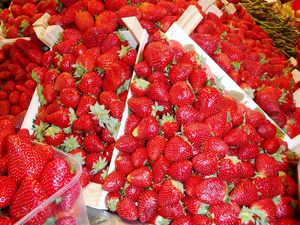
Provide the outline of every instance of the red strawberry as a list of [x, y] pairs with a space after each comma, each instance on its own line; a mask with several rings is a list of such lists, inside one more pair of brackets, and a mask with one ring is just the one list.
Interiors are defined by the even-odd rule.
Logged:
[[195, 107], [197, 110], [205, 112], [206, 117], [207, 116], [220, 111], [222, 107], [223, 100], [223, 96], [222, 95], [216, 88], [210, 87], [204, 87], [204, 88], [200, 90], [197, 96], [198, 101], [195, 103]]
[[192, 170], [192, 163], [188, 160], [181, 160], [183, 161], [174, 162], [170, 165], [169, 170], [169, 174], [173, 179], [178, 181], [183, 182], [187, 180], [191, 174]]
[[239, 159], [244, 160], [249, 160], [257, 158], [257, 157], [259, 154], [259, 147], [255, 144], [250, 144], [240, 147], [238, 155]]
[[20, 134], [16, 135], [10, 135], [7, 140], [8, 158], [8, 173], [13, 179], [19, 183], [22, 181], [25, 176], [31, 175], [32, 177], [39, 178], [40, 175], [44, 167], [45, 161], [42, 154], [38, 154], [34, 150], [33, 145], [30, 140], [28, 130], [20, 130], [27, 134], [23, 135]]
[[123, 152], [130, 153], [134, 152], [135, 150], [139, 145], [138, 139], [137, 139], [131, 135], [123, 135], [116, 141], [116, 145], [115, 146], [118, 150]]
[[144, 60], [139, 62], [134, 65], [134, 70], [138, 76], [142, 78], [146, 78], [152, 73], [151, 68], [151, 67], [148, 63], [148, 62]]
[[196, 188], [196, 192], [197, 198], [205, 203], [215, 205], [213, 204], [218, 204], [223, 203], [226, 197], [227, 191], [227, 186], [226, 181], [223, 180], [219, 178], [215, 177], [216, 178], [209, 178], [202, 180]]
[[169, 84], [170, 86], [167, 76], [163, 73], [165, 72], [160, 71], [156, 71], [150, 74], [149, 75], [147, 80], [151, 83], [160, 82], [164, 84], [168, 87], [169, 87]]
[[157, 160], [153, 163], [152, 168], [153, 180], [155, 183], [159, 183], [163, 181], [168, 173], [170, 165], [169, 159], [168, 161], [162, 154], [161, 156], [159, 156]]
[[258, 172], [263, 174], [266, 176], [277, 176], [279, 171], [279, 165], [276, 159], [273, 157], [269, 155], [265, 154], [261, 154], [257, 157], [256, 162], [256, 168]]
[[267, 120], [265, 123], [260, 125], [257, 129], [258, 133], [264, 138], [269, 138], [267, 139], [273, 138], [276, 134], [277, 130], [274, 124], [273, 124], [269, 121]]
[[[147, 91], [148, 88], [150, 83], [142, 78], [135, 78], [131, 84], [130, 88], [132, 93], [132, 96], [135, 97], [141, 97], [146, 95]], [[151, 96], [147, 96], [150, 98], [151, 98]], [[155, 100], [154, 98], [153, 100]]]
[[163, 152], [166, 144], [166, 141], [164, 137], [158, 135], [154, 137], [149, 140], [148, 139], [147, 146], [147, 150], [149, 158], [151, 161], [155, 161]]
[[155, 101], [158, 101], [165, 102], [169, 101], [169, 98], [168, 87], [162, 83], [158, 82], [153, 82], [155, 83], [151, 83], [148, 87], [146, 93], [148, 97]]
[[12, 225], [16, 223], [17, 222], [13, 219], [7, 216], [1, 215], [0, 218], [0, 223], [4, 225]]
[[199, 200], [195, 197], [186, 196], [183, 200], [184, 205], [189, 213], [192, 215], [195, 214], [204, 214], [208, 213], [208, 206], [210, 205], [203, 203], [203, 202]]
[[119, 51], [119, 57], [122, 61], [131, 66], [134, 66], [136, 61], [137, 55], [137, 51], [129, 45], [128, 46], [124, 46], [122, 45], [120, 50]]
[[66, 128], [70, 126], [76, 118], [74, 111], [70, 108], [71, 109], [65, 108], [63, 108], [59, 110], [50, 114], [46, 117], [47, 122], [57, 126], [61, 128]]
[[121, 218], [131, 221], [139, 219], [138, 218], [138, 207], [136, 206], [134, 201], [127, 197], [125, 197], [118, 202], [117, 206], [116, 211]]
[[239, 206], [235, 203], [220, 203], [222, 204], [212, 205], [209, 210], [212, 216], [212, 219], [215, 224], [236, 224], [237, 221], [239, 216], [240, 210]]
[[[156, 70], [159, 71], [163, 71], [168, 64], [172, 62], [173, 58], [174, 57], [172, 48], [166, 44], [159, 42], [150, 42], [146, 47], [143, 53], [145, 59], [149, 64], [152, 67]], [[149, 3], [144, 3], [147, 4]]]
[[204, 224], [211, 225], [212, 223], [211, 219], [204, 215], [194, 214], [192, 216], [191, 214], [191, 219], [194, 225], [200, 225]]
[[82, 39], [83, 43], [87, 48], [100, 47], [106, 36], [107, 35], [103, 32], [102, 28], [95, 26], [97, 27], [90, 27], [86, 29], [82, 36]]
[[194, 91], [197, 92], [206, 85], [207, 81], [207, 77], [206, 73], [201, 67], [197, 67], [196, 69], [195, 67], [189, 76], [189, 81]]
[[214, 174], [215, 172], [216, 174], [218, 163], [218, 159], [214, 153], [212, 152], [203, 152], [205, 153], [200, 153], [194, 156], [192, 160], [193, 169], [201, 175], [205, 176]]
[[110, 173], [105, 180], [102, 187], [104, 191], [105, 190], [110, 192], [119, 191], [125, 184], [125, 178], [121, 173], [117, 171], [114, 171]]
[[65, 107], [77, 108], [80, 99], [80, 95], [79, 92], [77, 88], [65, 88], [60, 91], [60, 99], [62, 103], [63, 103]]
[[105, 204], [109, 211], [114, 212], [116, 211], [116, 208], [119, 201], [121, 197], [122, 196], [118, 193], [120, 192], [110, 192], [106, 195], [105, 200]]
[[58, 225], [75, 225], [77, 224], [76, 219], [72, 216], [67, 216], [60, 218], [57, 220], [56, 220], [55, 224]]
[[[47, 197], [42, 188], [42, 187], [38, 181], [30, 176], [27, 176], [22, 182], [11, 203], [9, 209], [10, 215], [18, 220], [22, 218], [22, 217], [26, 215], [45, 201]], [[26, 223], [31, 224], [43, 224], [48, 218], [50, 214], [49, 207], [45, 207], [47, 208], [43, 209], [29, 221]]]
[[121, 42], [122, 43], [118, 35], [120, 34], [117, 33], [111, 33], [107, 35], [105, 39], [102, 43], [100, 47], [101, 53], [105, 53], [105, 52], [110, 50], [112, 48], [116, 46], [118, 47], [118, 50], [121, 46]]
[[102, 142], [99, 137], [95, 134], [88, 134], [84, 139], [83, 143], [84, 147], [87, 152], [103, 152], [105, 148], [104, 144]]
[[152, 100], [146, 97], [133, 97], [128, 100], [128, 105], [130, 108], [137, 116], [142, 117], [150, 116], [152, 114], [154, 103]]
[[100, 75], [99, 75], [95, 72], [87, 72], [78, 84], [78, 88], [83, 94], [92, 95], [96, 97], [97, 98], [101, 90], [102, 84], [102, 79]]
[[209, 34], [194, 33], [191, 36], [191, 37], [208, 55], [213, 55], [218, 48], [219, 47], [218, 45], [221, 39], [216, 36]]
[[161, 131], [163, 132], [164, 138], [165, 136], [168, 140], [169, 139], [174, 136], [177, 131], [178, 133], [179, 128], [178, 124], [173, 116], [169, 115], [170, 114], [167, 114], [163, 115], [161, 120], [160, 121]]
[[284, 183], [285, 189], [285, 195], [292, 196], [294, 196], [296, 194], [297, 190], [297, 186], [294, 180], [294, 179], [285, 173], [284, 172], [280, 172], [279, 176], [282, 181], [283, 185]]
[[191, 64], [187, 63], [178, 63], [174, 65], [173, 65], [170, 70], [169, 73], [170, 81], [173, 85], [174, 84], [179, 81], [186, 81], [189, 77], [193, 70], [193, 66]]
[[228, 72], [232, 67], [231, 62], [227, 54], [226, 54], [222, 52], [220, 53], [216, 55], [215, 54], [213, 58], [217, 64], [226, 72]]
[[0, 202], [0, 207], [2, 208], [6, 208], [4, 207], [9, 206], [17, 190], [17, 183], [11, 178], [7, 176], [0, 176], [0, 180], [3, 185], [1, 186], [0, 191], [0, 197], [1, 201]]
[[144, 117], [139, 123], [135, 129], [133, 130], [132, 135], [137, 138], [144, 139], [148, 140], [154, 137], [158, 134], [159, 128], [159, 124], [155, 117], [151, 116], [147, 117]]
[[272, 223], [276, 218], [276, 206], [274, 202], [273, 202], [271, 198], [264, 198], [266, 199], [262, 199], [252, 204], [251, 207], [252, 212], [258, 217], [257, 220], [261, 222], [266, 221], [267, 221], [270, 223]]
[[276, 206], [276, 217], [279, 218], [293, 218], [295, 217], [297, 202], [297, 200], [289, 196], [276, 196], [276, 197], [272, 199]]
[[189, 142], [195, 146], [199, 146], [205, 140], [210, 137], [210, 130], [208, 126], [202, 123], [190, 123], [188, 124], [183, 126], [183, 134], [187, 139]]
[[189, 105], [186, 105], [179, 107], [177, 111], [176, 112], [176, 118], [178, 125], [182, 125], [188, 124], [194, 122], [201, 122], [204, 118], [204, 114], [203, 114], [197, 110], [193, 107]]
[[144, 223], [145, 222], [149, 222], [150, 219], [156, 215], [157, 211], [157, 194], [152, 190], [145, 190], [139, 195], [138, 202], [138, 210], [139, 220]]
[[102, 12], [96, 17], [95, 26], [100, 28], [102, 29], [104, 33], [109, 34], [115, 32], [118, 28], [117, 17], [117, 13], [109, 10], [105, 10]]
[[142, 193], [143, 189], [143, 188], [132, 184], [128, 184], [128, 187], [126, 184], [127, 188], [126, 186], [124, 192], [125, 197], [128, 197], [134, 201], [138, 201], [136, 200], [138, 199], [140, 194]]
[[141, 18], [147, 20], [153, 21], [157, 21], [165, 17], [167, 13], [167, 11], [164, 7], [147, 2], [143, 2], [143, 3], [139, 5], [139, 8], [141, 12]]
[[45, 140], [47, 144], [55, 146], [58, 146], [62, 144], [65, 138], [65, 134], [63, 130], [61, 128], [52, 125], [45, 130], [44, 135]]
[[231, 123], [231, 119], [229, 117], [228, 112], [220, 112], [210, 115], [205, 119], [204, 124], [211, 129], [211, 133], [216, 137], [223, 137], [226, 133], [227, 135], [228, 131], [232, 128], [230, 121]]
[[76, 116], [78, 116], [78, 117], [89, 112], [90, 110], [90, 106], [91, 106], [95, 105], [96, 101], [97, 100], [93, 97], [88, 95], [84, 95], [80, 98], [76, 111]]
[[127, 175], [132, 171], [135, 169], [135, 165], [134, 167], [132, 160], [131, 162], [131, 156], [128, 154], [124, 154], [117, 156], [117, 157], [115, 161], [116, 170], [122, 174]]
[[169, 96], [170, 102], [174, 105], [178, 106], [191, 105], [195, 101], [195, 97], [193, 93], [192, 89], [188, 84], [187, 82], [183, 81], [178, 81], [170, 88], [169, 92]]
[[74, 176], [71, 172], [70, 167], [68, 163], [65, 159], [61, 158], [57, 158], [52, 161], [46, 165], [41, 175], [40, 181], [43, 189], [46, 192], [47, 196], [50, 196], [67, 184], [71, 179]]
[[131, 156], [131, 160], [135, 168], [137, 168], [141, 166], [145, 165], [146, 161], [147, 163], [148, 157], [148, 156], [146, 148], [142, 147], [141, 147], [139, 148], [138, 148], [133, 152]]
[[142, 166], [130, 172], [127, 176], [127, 181], [130, 183], [139, 187], [145, 187], [150, 186], [150, 185], [152, 182], [152, 174], [151, 170], [144, 166]]
[[70, 87], [75, 87], [75, 81], [73, 77], [70, 73], [66, 72], [62, 72], [64, 73], [59, 74], [56, 80], [55, 79], [54, 90], [56, 91], [60, 91], [65, 88]]
[[188, 159], [192, 156], [193, 152], [191, 145], [187, 142], [180, 136], [175, 136], [171, 138], [167, 143], [164, 150], [164, 154], [166, 158], [167, 159], [174, 162], [174, 161], [185, 160], [183, 159]]
[[93, 131], [95, 127], [95, 123], [93, 118], [91, 114], [83, 114], [76, 119], [75, 119], [72, 126], [72, 130], [78, 132], [89, 132]]
[[93, 16], [89, 13], [91, 12], [85, 11], [80, 11], [78, 12], [77, 12], [74, 19], [74, 23], [77, 29], [78, 29], [83, 32], [88, 29], [88, 28], [93, 27], [95, 22]]
[[241, 147], [246, 145], [247, 143], [248, 145], [248, 135], [240, 128], [234, 128], [227, 133], [223, 139], [223, 140], [227, 145], [235, 147]]
[[166, 219], [173, 220], [179, 217], [184, 215], [184, 209], [181, 203], [177, 201], [177, 202], [171, 205], [163, 206], [158, 207], [158, 214], [162, 217]]
[[255, 102], [268, 114], [270, 114], [281, 111], [280, 110], [279, 100], [282, 95], [282, 94], [281, 90], [279, 88], [271, 87], [266, 87], [261, 89], [255, 93]]
[[168, 179], [163, 182], [160, 190], [159, 191], [157, 200], [159, 206], [168, 206], [176, 203], [180, 201], [184, 196], [183, 189], [183, 185], [181, 182], [170, 179]]
[[238, 186], [236, 186], [230, 194], [230, 197], [232, 201], [237, 203], [241, 206], [246, 205], [244, 206], [249, 206], [253, 203], [257, 201], [259, 197], [257, 188], [256, 187], [251, 181], [247, 180], [245, 180], [238, 184]]

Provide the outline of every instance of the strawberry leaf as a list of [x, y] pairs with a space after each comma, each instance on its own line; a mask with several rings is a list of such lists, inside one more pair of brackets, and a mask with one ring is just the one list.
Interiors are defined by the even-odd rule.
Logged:
[[95, 162], [93, 164], [91, 172], [92, 175], [96, 174], [100, 171], [106, 167], [108, 162], [107, 162], [106, 158], [102, 158], [101, 155], [98, 160]]
[[129, 90], [130, 83], [130, 79], [126, 80], [123, 84], [124, 85], [122, 85], [118, 88], [116, 92], [117, 94], [118, 95], [119, 95], [124, 92], [128, 90]]
[[41, 105], [45, 105], [46, 104], [46, 100], [43, 94], [43, 86], [39, 84], [37, 86], [37, 92], [39, 99], [39, 101]]
[[155, 224], [158, 225], [169, 225], [171, 222], [171, 220], [164, 218], [160, 216], [157, 216], [156, 221], [155, 219]]
[[34, 130], [33, 134], [37, 141], [39, 142], [43, 142], [44, 140], [44, 132], [49, 126], [49, 124], [41, 122], [37, 125], [38, 124], [33, 124], [33, 132]]
[[85, 163], [85, 157], [83, 157], [81, 152], [79, 152], [75, 154], [69, 154], [79, 163], [81, 164], [79, 165], [84, 165]]
[[52, 125], [45, 130], [45, 134], [46, 136], [50, 136], [50, 137], [54, 138], [56, 134], [60, 131], [62, 130], [58, 127], [54, 125]]
[[243, 207], [240, 212], [239, 214], [239, 218], [240, 218], [243, 224], [249, 224], [251, 221], [254, 225], [255, 222], [254, 215], [252, 211], [248, 208], [244, 206]]
[[77, 140], [76, 139], [72, 134], [70, 137], [66, 137], [61, 146], [62, 146], [65, 152], [68, 152], [75, 149], [80, 147], [80, 145], [79, 145]]
[[88, 70], [81, 65], [79, 64], [73, 64], [72, 67], [75, 68], [74, 75], [75, 78], [80, 78], [84, 76], [88, 71]]

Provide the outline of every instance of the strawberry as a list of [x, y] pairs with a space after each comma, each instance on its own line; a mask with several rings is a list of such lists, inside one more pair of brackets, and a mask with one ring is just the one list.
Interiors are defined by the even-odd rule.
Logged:
[[248, 145], [248, 138], [247, 133], [246, 133], [240, 128], [235, 128], [231, 130], [224, 136], [223, 140], [227, 145], [235, 147], [241, 147], [246, 145], [247, 143]]
[[78, 117], [78, 118], [74, 120], [72, 127], [72, 131], [79, 132], [89, 132], [93, 131], [95, 127], [95, 123], [93, 118], [91, 114], [82, 114], [82, 115]]
[[172, 178], [173, 179], [178, 181], [183, 182], [187, 180], [191, 174], [192, 170], [192, 163], [188, 160], [181, 160], [183, 161], [174, 162], [170, 165], [169, 170], [169, 174]]
[[143, 190], [143, 188], [132, 184], [128, 184], [128, 186], [127, 184], [124, 191], [125, 197], [128, 197], [134, 201], [137, 201], [139, 197], [140, 193], [141, 194]]
[[184, 209], [181, 203], [177, 201], [177, 202], [171, 205], [163, 206], [159, 206], [158, 209], [158, 214], [162, 217], [169, 220], [173, 220], [179, 217], [184, 215]]
[[103, 10], [104, 12], [104, 3], [96, 0], [91, 0], [87, 2], [87, 8], [90, 13], [94, 16], [95, 16], [102, 12]]
[[231, 62], [227, 54], [226, 54], [222, 52], [218, 54], [213, 56], [213, 58], [218, 65], [226, 72], [230, 71], [230, 70], [232, 67]]
[[119, 57], [122, 61], [131, 66], [134, 66], [135, 64], [136, 59], [137, 55], [137, 51], [129, 45], [127, 46], [122, 45], [120, 50], [119, 51]]
[[139, 143], [138, 141], [134, 136], [130, 135], [123, 135], [116, 141], [116, 145], [115, 146], [118, 150], [123, 152], [130, 153], [134, 152], [137, 147], [138, 149]]
[[62, 144], [65, 138], [65, 134], [63, 130], [60, 128], [56, 126], [53, 125], [49, 127], [44, 131], [44, 137], [47, 144], [55, 146], [58, 146]]
[[27, 133], [24, 135], [19, 134], [15, 135], [10, 135], [7, 140], [7, 148], [8, 160], [7, 164], [8, 168], [8, 174], [19, 184], [25, 176], [29, 175], [35, 178], [39, 177], [44, 167], [45, 161], [42, 154], [37, 154], [34, 150], [33, 145], [30, 140], [28, 130], [21, 130], [21, 132]]
[[168, 173], [170, 165], [169, 159], [168, 161], [163, 155], [160, 155], [155, 161], [152, 166], [153, 181], [156, 183], [159, 183], [163, 181]]
[[97, 27], [90, 27], [86, 29], [82, 36], [82, 39], [83, 43], [87, 48], [100, 47], [106, 36], [102, 29], [101, 28], [96, 26]]
[[108, 69], [107, 69], [105, 74], [106, 74], [103, 80], [103, 90], [108, 91], [117, 91], [120, 86], [122, 86], [126, 80], [130, 79], [132, 74], [131, 68], [125, 63], [121, 61], [116, 61], [118, 62], [113, 62]]
[[223, 203], [226, 197], [227, 191], [227, 186], [226, 181], [223, 180], [219, 178], [215, 177], [216, 178], [209, 178], [202, 180], [196, 188], [196, 194], [197, 198], [205, 203], [213, 205]]
[[142, 188], [149, 186], [152, 182], [152, 174], [151, 170], [144, 166], [142, 166], [130, 172], [127, 176], [127, 181], [130, 183], [139, 187], [144, 187]]
[[230, 194], [230, 196], [231, 200], [241, 206], [249, 206], [253, 203], [257, 201], [258, 201], [259, 196], [258, 191], [255, 185], [249, 180], [244, 180], [246, 181], [243, 181], [236, 186]]
[[141, 148], [138, 148], [133, 152], [131, 156], [131, 160], [135, 168], [137, 168], [141, 166], [145, 165], [146, 161], [147, 163], [148, 158], [147, 149], [143, 147], [139, 147]]
[[7, 216], [1, 215], [0, 218], [0, 223], [4, 225], [12, 225], [16, 223], [16, 221], [14, 219]]
[[[76, 148], [68, 152], [70, 155], [82, 165], [83, 165], [87, 164], [85, 162], [86, 154], [85, 150], [84, 150], [81, 148]], [[84, 180], [84, 178], [83, 177], [87, 175], [83, 172], [81, 178], [79, 179]], [[89, 177], [88, 179], [90, 179]]]
[[136, 206], [134, 201], [127, 197], [126, 197], [122, 199], [121, 198], [117, 205], [116, 210], [116, 211], [121, 218], [131, 221], [139, 219], [138, 218], [138, 207]]
[[144, 61], [137, 62], [134, 66], [134, 70], [138, 76], [142, 78], [146, 78], [152, 73], [151, 68], [151, 67], [148, 63], [148, 62], [144, 60]]
[[239, 206], [235, 203], [219, 203], [221, 204], [212, 205], [209, 210], [211, 214], [213, 222], [216, 224], [236, 224], [237, 221], [239, 216], [240, 210]]
[[[14, 218], [18, 220], [22, 218], [22, 217], [26, 215], [41, 204], [47, 199], [46, 195], [39, 182], [31, 176], [28, 176], [23, 179], [19, 188], [14, 196], [9, 209], [10, 215]], [[46, 221], [50, 214], [49, 206], [40, 211], [32, 218], [26, 223], [30, 224], [42, 224]]]
[[172, 223], [174, 225], [178, 225], [182, 224], [191, 225], [193, 224], [191, 219], [189, 215], [183, 215], [173, 220]]
[[195, 225], [199, 225], [204, 224], [211, 225], [212, 223], [211, 219], [204, 215], [194, 214], [192, 216], [191, 214], [191, 219], [193, 224]]
[[167, 13], [167, 11], [164, 7], [147, 2], [143, 2], [143, 3], [139, 5], [139, 8], [141, 12], [141, 18], [147, 20], [154, 21], [154, 22], [159, 20], [165, 17]]
[[191, 36], [191, 37], [208, 55], [213, 55], [216, 51], [218, 49], [218, 45], [221, 39], [215, 36], [210, 34], [194, 33]]
[[116, 211], [116, 207], [121, 197], [121, 195], [117, 192], [110, 192], [106, 195], [105, 200], [105, 204], [108, 210], [112, 212], [115, 212]]
[[136, 16], [139, 20], [141, 16], [141, 13], [138, 7], [132, 6], [134, 5], [127, 5], [129, 4], [122, 6], [117, 12], [118, 23], [122, 26], [125, 27], [125, 23], [123, 22], [122, 18], [127, 17]]
[[249, 141], [250, 143], [261, 144], [263, 142], [263, 138], [252, 125], [245, 123], [242, 127], [243, 131], [247, 133], [248, 135]]
[[82, 32], [86, 31], [89, 28], [93, 27], [95, 23], [93, 16], [87, 11], [80, 11], [78, 12], [77, 12], [74, 19], [74, 23], [77, 29], [81, 31]]
[[155, 161], [163, 152], [166, 144], [166, 139], [163, 137], [158, 135], [148, 140], [146, 149], [147, 147], [148, 156], [151, 161]]
[[100, 47], [101, 53], [105, 53], [105, 52], [110, 50], [112, 48], [116, 46], [118, 47], [118, 50], [121, 46], [121, 42], [122, 43], [119, 37], [119, 33], [115, 32], [113, 33], [108, 34], [102, 43]]
[[184, 196], [183, 189], [183, 185], [181, 182], [170, 179], [168, 179], [163, 182], [158, 194], [157, 201], [159, 206], [168, 206], [176, 203], [180, 201]]
[[116, 170], [122, 174], [127, 175], [132, 171], [135, 169], [135, 165], [134, 167], [132, 160], [131, 162], [131, 156], [128, 154], [124, 154], [117, 156], [117, 157], [115, 161]]
[[145, 190], [139, 195], [138, 202], [138, 212], [139, 220], [144, 223], [144, 222], [148, 222], [151, 218], [155, 216], [157, 212], [157, 194], [152, 190]]
[[196, 155], [192, 158], [192, 165], [194, 170], [200, 174], [204, 176], [211, 175], [217, 172], [218, 160], [217, 156], [212, 152], [203, 152], [205, 153], [200, 153]]
[[153, 82], [155, 83], [152, 83], [147, 87], [146, 94], [148, 97], [155, 101], [158, 101], [165, 102], [169, 101], [169, 98], [168, 87], [162, 83], [158, 82]]
[[109, 10], [105, 10], [102, 12], [96, 17], [95, 26], [100, 28], [102, 29], [104, 33], [109, 34], [115, 32], [118, 28], [117, 17], [117, 13]]
[[294, 196], [296, 194], [297, 190], [296, 188], [297, 186], [294, 180], [290, 176], [283, 172], [280, 172], [279, 175], [280, 178], [285, 187], [285, 195], [292, 196]]
[[77, 108], [78, 104], [79, 104], [80, 96], [79, 92], [77, 88], [65, 88], [60, 91], [60, 100], [64, 105], [66, 107]]
[[197, 146], [201, 145], [204, 140], [210, 137], [210, 131], [208, 126], [202, 123], [190, 123], [188, 124], [183, 126], [182, 132], [183, 134], [192, 145], [193, 143], [193, 146]]
[[169, 72], [170, 81], [173, 85], [174, 84], [179, 81], [184, 81], [188, 79], [193, 70], [193, 66], [191, 64], [187, 63], [176, 63], [176, 64], [172, 66]]
[[56, 158], [45, 166], [40, 178], [40, 183], [47, 196], [50, 196], [67, 184], [71, 179], [74, 176], [71, 172], [70, 167], [68, 163], [65, 159], [61, 158]]
[[87, 72], [78, 84], [78, 88], [83, 94], [92, 95], [96, 97], [96, 98], [98, 97], [101, 90], [102, 82], [102, 78], [95, 72]]
[[188, 159], [192, 156], [193, 152], [191, 145], [187, 142], [180, 136], [175, 136], [170, 139], [169, 140], [166, 145], [164, 150], [164, 154], [166, 158], [167, 159], [174, 162], [174, 161], [185, 160], [183, 159]]
[[196, 69], [195, 67], [189, 76], [189, 79], [188, 79], [194, 91], [197, 92], [205, 86], [207, 82], [207, 78], [206, 73], [201, 67], [197, 67]]
[[280, 106], [279, 104], [280, 98], [282, 95], [282, 93], [280, 89], [275, 87], [264, 87], [256, 92], [254, 101], [268, 114], [270, 114], [281, 111], [280, 110]]
[[110, 173], [105, 180], [102, 187], [104, 191], [105, 190], [111, 192], [117, 191], [121, 190], [121, 189], [125, 184], [125, 178], [121, 173], [117, 171], [114, 171]]
[[103, 152], [105, 148], [105, 147], [100, 138], [95, 134], [88, 134], [84, 139], [83, 143], [84, 147], [87, 152]]
[[147, 97], [133, 97], [128, 100], [128, 105], [129, 107], [134, 113], [135, 114], [140, 117], [144, 117], [149, 116], [151, 115], [153, 110], [154, 104], [153, 100]]
[[74, 111], [70, 108], [62, 108], [57, 111], [50, 114], [46, 117], [47, 122], [57, 126], [61, 128], [66, 128], [70, 126], [76, 118]]
[[168, 139], [169, 139], [174, 136], [177, 131], [178, 133], [179, 127], [174, 117], [168, 114], [164, 114], [160, 120], [161, 131], [162, 131], [164, 136]]
[[149, 64], [152, 67], [156, 70], [159, 71], [163, 71], [167, 65], [171, 63], [173, 59], [174, 55], [172, 48], [168, 45], [160, 42], [150, 42], [145, 48], [143, 55], [145, 59]]
[[[100, 49], [99, 47], [95, 47], [95, 48], [88, 49], [83, 52], [82, 54], [77, 57], [76, 63], [80, 65], [86, 69], [89, 70], [93, 70], [96, 64], [96, 60], [97, 58], [100, 54]], [[80, 66], [79, 68], [81, 68]]]
[[[146, 95], [148, 87], [149, 87], [150, 83], [144, 79], [142, 78], [134, 78], [133, 82], [132, 82], [130, 87], [132, 94], [133, 97], [141, 97]], [[152, 99], [149, 93], [148, 97]], [[155, 100], [154, 98], [153, 100]]]
[[72, 187], [73, 188], [66, 191], [66, 192], [62, 194], [61, 199], [60, 197], [56, 203], [58, 209], [65, 211], [69, 211], [73, 208], [75, 203], [80, 195], [81, 187], [79, 183], [77, 183]]
[[149, 74], [148, 78], [148, 82], [152, 83], [159, 82], [160, 82], [164, 84], [168, 87], [170, 86], [167, 76], [163, 73], [165, 72], [160, 71], [156, 71], [154, 72], [150, 74]]
[[99, 98], [99, 103], [100, 105], [104, 105], [106, 109], [109, 109], [110, 108], [110, 104], [114, 101], [118, 101], [119, 99], [118, 95], [115, 93], [111, 91], [104, 91], [100, 93]]
[[276, 218], [276, 206], [274, 202], [273, 202], [271, 198], [264, 198], [266, 199], [262, 199], [252, 204], [251, 207], [252, 212], [259, 218], [255, 219], [259, 222], [266, 223], [264, 222], [272, 223]]
[[276, 225], [297, 225], [298, 223], [298, 221], [294, 219], [289, 218], [285, 218], [283, 219], [279, 219], [277, 220]]
[[191, 105], [195, 101], [195, 97], [193, 93], [192, 89], [187, 82], [183, 81], [177, 81], [169, 90], [169, 97], [171, 104], [178, 106]]
[[158, 134], [159, 128], [159, 124], [155, 117], [151, 116], [147, 117], [144, 117], [139, 123], [135, 129], [133, 130], [132, 135], [137, 138], [144, 139], [148, 140], [154, 137]]
[[77, 110], [76, 108], [76, 113], [75, 113], [78, 117], [89, 112], [90, 110], [90, 106], [91, 106], [95, 105], [96, 101], [97, 100], [93, 97], [88, 95], [83, 95], [80, 99], [78, 103]]
[[66, 72], [62, 72], [64, 73], [59, 74], [56, 80], [55, 81], [54, 86], [54, 90], [56, 91], [60, 91], [65, 88], [70, 87], [75, 87], [75, 81], [73, 77], [70, 73]]
[[122, 120], [121, 119], [123, 114], [123, 112], [125, 108], [125, 103], [123, 101], [119, 100], [115, 101], [110, 104], [110, 113], [111, 117], [118, 119]]
[[6, 153], [6, 155], [0, 158], [0, 175], [2, 176], [7, 174], [7, 166], [8, 156]]
[[229, 132], [229, 131], [232, 127], [230, 121], [232, 120], [228, 117], [231, 116], [227, 113], [229, 112], [220, 112], [210, 115], [204, 120], [204, 124], [208, 127], [210, 128], [212, 134], [216, 137], [222, 137]]
[[257, 129], [258, 133], [264, 138], [270, 139], [274, 137], [276, 134], [277, 130], [274, 124], [273, 124], [269, 121], [267, 120], [265, 123], [260, 125]]
[[11, 178], [7, 176], [0, 176], [0, 180], [2, 184], [6, 184], [4, 185], [2, 185], [0, 189], [0, 197], [1, 199], [0, 204], [0, 208], [4, 208], [10, 204], [17, 190], [17, 183]]
[[276, 206], [276, 217], [279, 218], [294, 218], [295, 216], [295, 211], [297, 204], [297, 200], [289, 196], [276, 196], [276, 197], [272, 199]]
[[223, 100], [223, 96], [222, 95], [216, 88], [210, 87], [205, 87], [199, 91], [197, 95], [197, 99], [200, 99], [194, 105], [197, 110], [205, 112], [206, 117], [207, 116], [220, 111], [222, 107]]
[[277, 160], [273, 157], [269, 155], [265, 154], [261, 154], [257, 157], [256, 162], [256, 168], [258, 172], [263, 174], [266, 176], [274, 176], [278, 175], [279, 170], [279, 166]]
[[269, 139], [265, 139], [263, 143], [262, 142], [262, 147], [266, 153], [271, 154], [275, 153], [279, 149], [280, 145], [279, 139], [276, 137]]
[[186, 196], [183, 200], [184, 205], [189, 213], [192, 215], [195, 214], [206, 214], [208, 211], [208, 205], [202, 202], [195, 197]]

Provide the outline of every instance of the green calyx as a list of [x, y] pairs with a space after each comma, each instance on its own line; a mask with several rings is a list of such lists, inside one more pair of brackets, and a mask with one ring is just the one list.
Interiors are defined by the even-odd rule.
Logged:
[[61, 146], [62, 146], [65, 152], [68, 152], [75, 149], [79, 148], [80, 146], [76, 138], [72, 135], [70, 137], [66, 137]]
[[124, 46], [122, 45], [120, 50], [118, 51], [118, 55], [121, 60], [131, 49], [133, 49], [130, 45], [126, 46]]
[[250, 222], [255, 223], [254, 214], [250, 209], [244, 206], [243, 207], [240, 212], [239, 214], [239, 218], [240, 218], [243, 224], [249, 224]]
[[155, 221], [155, 225], [169, 225], [171, 222], [171, 220], [164, 218], [160, 216], [157, 216], [156, 220]]
[[49, 127], [49, 124], [41, 122], [37, 125], [38, 124], [33, 124], [33, 132], [34, 130], [33, 134], [37, 141], [39, 142], [43, 142], [44, 140], [44, 134], [45, 130]]
[[237, 72], [239, 71], [241, 66], [241, 62], [232, 62], [231, 64], [233, 69]]
[[115, 212], [116, 210], [117, 204], [118, 204], [120, 200], [117, 198], [112, 198], [114, 199], [110, 199], [107, 203], [107, 208], [110, 210], [108, 211]]
[[52, 125], [46, 129], [44, 134], [47, 136], [51, 136], [50, 137], [54, 138], [57, 133], [61, 131], [61, 128], [58, 127], [54, 125]]
[[69, 107], [69, 117], [70, 123], [69, 121], [70, 128], [72, 126], [74, 122], [77, 118], [77, 117], [73, 108], [71, 107]]
[[118, 95], [119, 95], [124, 92], [128, 90], [129, 90], [130, 83], [130, 79], [126, 80], [123, 84], [124, 85], [122, 85], [118, 88], [116, 92], [117, 94]]
[[85, 163], [85, 157], [82, 156], [82, 152], [79, 152], [75, 154], [72, 154], [72, 157], [80, 163], [80, 165], [84, 165]]
[[41, 105], [45, 105], [47, 103], [43, 93], [43, 86], [40, 84], [38, 84], [36, 88], [37, 90], [37, 94], [39, 98], [39, 101]]
[[134, 85], [135, 84], [140, 88], [144, 90], [146, 90], [150, 84], [151, 83], [142, 78], [135, 78], [133, 81]]
[[204, 203], [202, 203], [197, 212], [197, 214], [206, 215], [209, 211], [209, 206], [211, 205]]
[[100, 156], [98, 160], [95, 162], [94, 162], [92, 167], [94, 168], [91, 170], [91, 174], [93, 175], [97, 173], [106, 167], [108, 163], [106, 159], [107, 158], [103, 158]]
[[75, 78], [80, 78], [84, 76], [88, 71], [88, 70], [81, 65], [79, 64], [73, 64], [72, 67], [75, 68], [74, 75]]

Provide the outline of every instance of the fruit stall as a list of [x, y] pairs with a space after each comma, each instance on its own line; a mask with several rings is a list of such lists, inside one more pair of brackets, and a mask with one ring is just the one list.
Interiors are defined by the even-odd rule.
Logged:
[[300, 220], [299, 194], [300, 164], [300, 17], [298, 1], [248, 0], [173, 0], [105, 0], [13, 0], [0, 13], [0, 224], [66, 225], [111, 224], [147, 224], [172, 225], [225, 224], [297, 225]]

